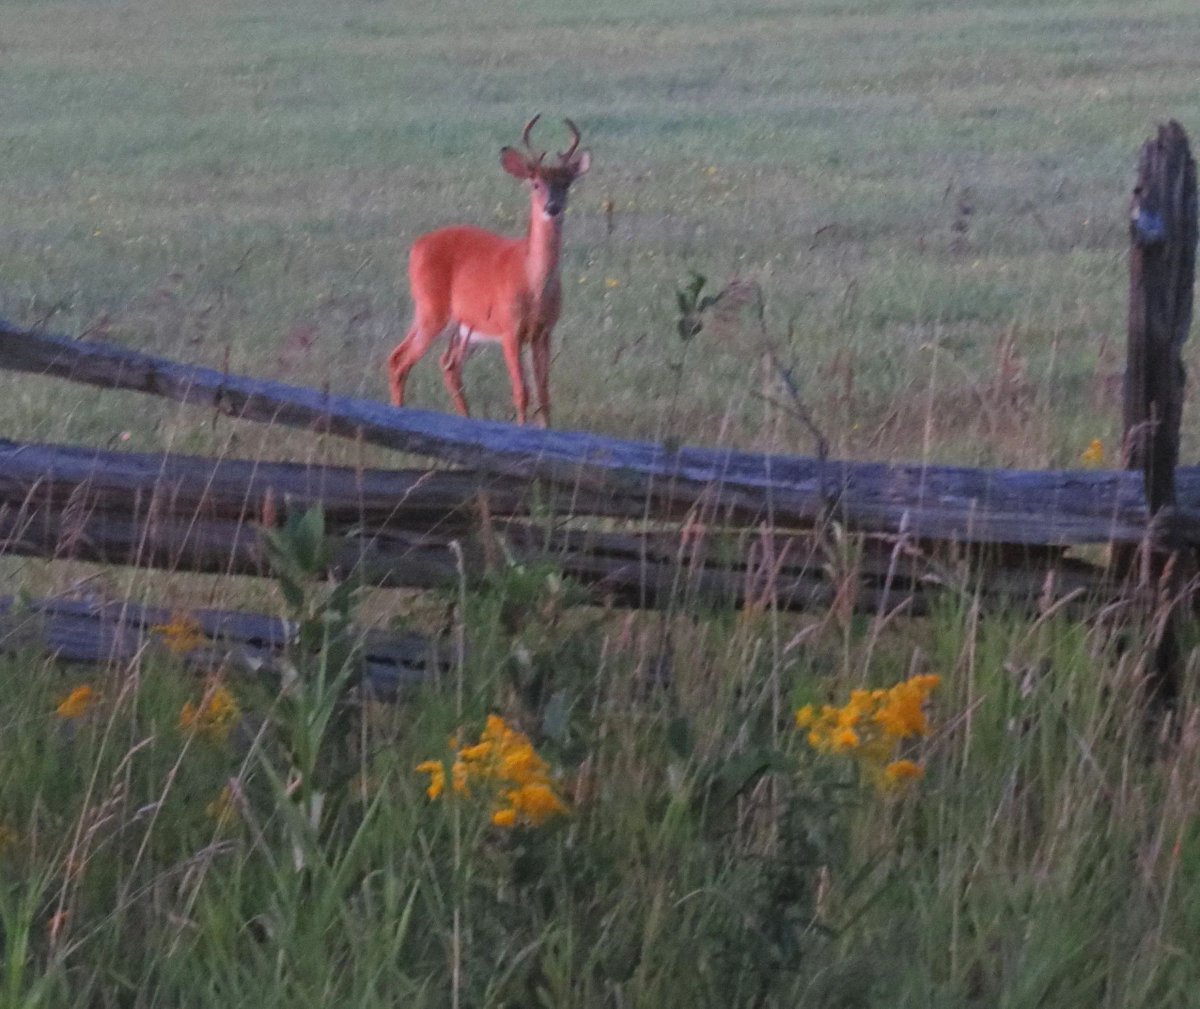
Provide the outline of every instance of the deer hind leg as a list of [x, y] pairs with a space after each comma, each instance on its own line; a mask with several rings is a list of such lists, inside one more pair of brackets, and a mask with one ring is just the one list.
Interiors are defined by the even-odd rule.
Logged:
[[469, 408], [464, 395], [462, 375], [464, 364], [470, 352], [470, 336], [456, 329], [450, 336], [449, 345], [440, 358], [443, 382], [458, 412], [465, 417], [470, 417]]
[[425, 355], [444, 327], [418, 319], [413, 322], [406, 336], [389, 355], [387, 366], [392, 402], [395, 406], [403, 406], [406, 382], [409, 374], [418, 361]]

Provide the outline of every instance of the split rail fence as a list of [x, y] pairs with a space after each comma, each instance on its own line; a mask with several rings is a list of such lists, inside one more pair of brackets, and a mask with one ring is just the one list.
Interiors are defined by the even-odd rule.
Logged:
[[[582, 432], [545, 431], [385, 405], [184, 364], [122, 348], [56, 336], [0, 322], [0, 368], [158, 396], [237, 418], [321, 432], [437, 460], [440, 468], [385, 470], [125, 452], [0, 441], [0, 553], [194, 571], [271, 575], [262, 531], [315, 504], [324, 508], [327, 529], [340, 545], [330, 575], [358, 572], [369, 585], [419, 588], [445, 586], [483, 574], [501, 550], [524, 564], [549, 564], [588, 588], [597, 604], [665, 608], [698, 600], [725, 605], [761, 604], [796, 610], [829, 607], [835, 597], [861, 611], [923, 613], [944, 590], [964, 592], [986, 604], [1043, 606], [1077, 597], [1128, 597], [1131, 583], [1183, 595], [1200, 540], [1200, 468], [1177, 468], [1183, 381], [1180, 347], [1190, 327], [1196, 238], [1195, 168], [1183, 130], [1172, 121], [1143, 147], [1131, 216], [1130, 338], [1125, 401], [1126, 452], [1131, 469], [1120, 471], [1028, 471], [844, 461], [620, 440]], [[20, 608], [0, 599], [0, 645], [31, 640], [16, 631], [18, 614], [38, 613], [44, 646], [81, 661], [138, 647], [155, 615], [51, 600]], [[212, 641], [277, 651], [290, 632], [252, 614], [210, 614]], [[417, 647], [377, 639], [375, 677], [387, 690], [432, 667]], [[1113, 564], [1087, 562], [1067, 551], [1090, 543], [1112, 546]], [[1162, 669], [1177, 661], [1173, 618], [1163, 636]], [[854, 533], [850, 549], [834, 529]]]

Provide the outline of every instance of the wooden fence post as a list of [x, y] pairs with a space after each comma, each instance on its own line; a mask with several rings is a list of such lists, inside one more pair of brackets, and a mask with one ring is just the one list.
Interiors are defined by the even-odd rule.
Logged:
[[[1175, 482], [1185, 381], [1181, 350], [1191, 325], [1197, 236], [1197, 198], [1195, 166], [1183, 128], [1172, 119], [1142, 146], [1131, 208], [1130, 298], [1127, 362], [1124, 391], [1124, 454], [1127, 467], [1142, 471], [1148, 512], [1152, 520], [1161, 519], [1148, 545], [1141, 577], [1165, 596], [1165, 610], [1157, 613], [1161, 628], [1155, 654], [1156, 693], [1168, 702], [1178, 691], [1181, 656], [1178, 601], [1193, 565], [1179, 545], [1174, 512], [1176, 501]], [[1118, 571], [1126, 577], [1139, 571], [1136, 559], [1127, 552], [1118, 557]]]

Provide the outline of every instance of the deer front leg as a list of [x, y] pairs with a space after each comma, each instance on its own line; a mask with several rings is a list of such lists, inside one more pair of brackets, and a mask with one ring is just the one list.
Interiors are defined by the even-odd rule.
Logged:
[[449, 346], [440, 359], [443, 381], [458, 412], [465, 417], [470, 416], [469, 408], [464, 395], [462, 373], [464, 364], [469, 352], [469, 337], [455, 331], [451, 336]]
[[513, 399], [517, 414], [517, 422], [522, 425], [526, 423], [526, 419], [528, 403], [528, 392], [525, 378], [523, 360], [521, 354], [522, 343], [514, 333], [514, 336], [503, 340], [502, 345], [505, 361], [509, 374]]
[[550, 348], [550, 330], [546, 328], [539, 331], [535, 334], [531, 344], [533, 370], [538, 402], [539, 423], [544, 428], [550, 427], [551, 409], [549, 386]]

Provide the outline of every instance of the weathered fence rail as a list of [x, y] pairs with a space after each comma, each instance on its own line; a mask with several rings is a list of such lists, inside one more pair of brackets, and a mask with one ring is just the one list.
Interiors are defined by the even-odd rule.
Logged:
[[[320, 505], [328, 515], [374, 527], [403, 525], [409, 528], [447, 531], [474, 526], [477, 496], [485, 490], [493, 517], [540, 515], [646, 518], [626, 502], [601, 495], [552, 494], [527, 482], [494, 477], [468, 470], [376, 469], [300, 463], [125, 452], [65, 445], [11, 442], [0, 438], [0, 503], [55, 502], [64, 504], [84, 492], [91, 507], [122, 510], [148, 509], [169, 501], [173, 510], [195, 509], [197, 514], [256, 519]], [[845, 463], [844, 503], [847, 510], [858, 510], [854, 496], [864, 484], [886, 484], [900, 515], [918, 516], [926, 507], [942, 512], [955, 508], [978, 518], [978, 525], [995, 527], [1011, 498], [1024, 494], [1026, 506], [1060, 514], [1043, 515], [1035, 537], [1030, 531], [990, 540], [965, 535], [958, 542], [1029, 543], [1050, 546], [1094, 542], [1139, 544], [1146, 535], [1147, 513], [1140, 475], [1128, 470], [997, 471], [955, 467], [929, 467], [925, 474], [941, 495], [914, 479], [913, 467]], [[1183, 536], [1200, 541], [1200, 467], [1181, 467], [1177, 472], [1177, 511]], [[812, 515], [792, 524], [777, 519], [774, 528], [808, 528], [829, 515]], [[903, 531], [918, 540], [921, 523], [913, 517]], [[882, 493], [873, 486], [864, 493], [872, 497]], [[900, 533], [901, 528], [869, 531]], [[730, 524], [744, 524], [734, 515]]]
[[[161, 629], [179, 618], [168, 609], [129, 602], [66, 598], [23, 600], [0, 596], [0, 652], [12, 653], [25, 649], [49, 652], [61, 661], [77, 663], [131, 662], [148, 650], [165, 649]], [[201, 608], [187, 612], [203, 640], [187, 648], [179, 657], [185, 664], [205, 671], [221, 666], [252, 673], [280, 676], [283, 653], [295, 640], [296, 626], [285, 620], [248, 612]], [[438, 649], [436, 641], [416, 634], [369, 631], [363, 635], [360, 658], [361, 683], [375, 696], [389, 698], [448, 669], [448, 649]]]
[[[120, 348], [40, 334], [0, 322], [0, 367], [61, 377], [101, 386], [145, 392], [207, 407], [241, 418], [323, 430], [410, 453], [431, 455], [469, 467], [480, 479], [509, 481], [508, 486], [536, 479], [559, 490], [563, 507], [582, 514], [653, 514], [664, 518], [693, 508], [751, 525], [765, 520], [782, 527], [819, 525], [834, 519], [851, 529], [965, 543], [1056, 545], [1142, 541], [1148, 529], [1145, 502], [1136, 480], [1114, 472], [997, 470], [914, 464], [858, 463], [726, 450], [683, 448], [673, 451], [656, 444], [607, 438], [580, 432], [543, 431], [390, 406], [183, 364]], [[1180, 535], [1200, 538], [1200, 509], [1183, 507], [1171, 514]]]
[[[58, 446], [0, 443], [0, 552], [204, 572], [270, 575], [262, 529], [282, 522], [289, 511], [321, 504], [329, 532], [340, 544], [329, 573], [342, 576], [353, 570], [375, 586], [426, 588], [454, 585], [462, 574], [477, 578], [487, 566], [472, 489], [488, 484], [465, 472], [378, 471], [295, 464], [132, 454]], [[596, 599], [625, 605], [660, 606], [694, 597], [734, 605], [767, 600], [786, 609], [806, 609], [828, 605], [844, 576], [855, 578], [854, 608], [874, 612], [885, 600], [924, 613], [938, 589], [958, 577], [945, 551], [907, 536], [865, 535], [856, 545], [852, 572], [831, 547], [824, 530], [709, 525], [686, 537], [657, 520], [590, 523], [586, 501], [575, 499], [571, 521], [563, 521], [539, 494], [534, 515], [522, 491], [506, 485], [490, 497], [490, 530], [519, 562], [550, 564], [590, 588]], [[995, 569], [971, 589], [986, 598], [1013, 602], [1100, 586], [1105, 572], [1061, 556], [1060, 551], [1021, 547], [1004, 553], [1004, 577]], [[1122, 508], [1122, 496], [1138, 497], [1135, 474], [1080, 474], [1103, 513]], [[972, 559], [983, 570], [992, 558], [975, 550]]]

